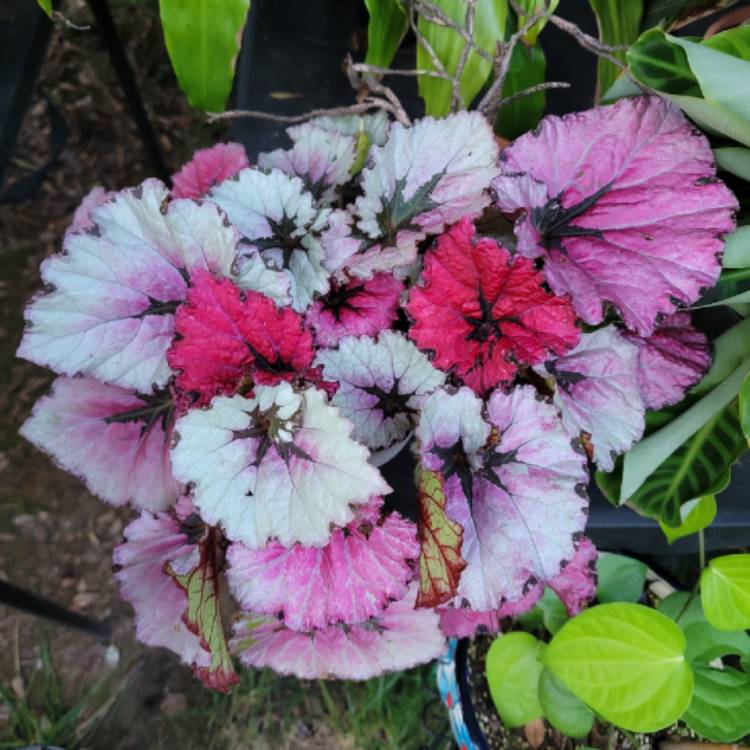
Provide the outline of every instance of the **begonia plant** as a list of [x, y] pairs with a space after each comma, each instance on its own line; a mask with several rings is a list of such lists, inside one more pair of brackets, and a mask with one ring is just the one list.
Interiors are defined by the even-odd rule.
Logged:
[[[655, 469], [628, 460], [648, 429], [647, 415], [681, 403], [688, 389], [736, 377], [725, 356], [712, 365], [712, 346], [689, 312], [720, 278], [725, 236], [734, 231], [738, 199], [719, 178], [711, 145], [672, 101], [643, 92], [588, 111], [544, 118], [535, 129], [505, 143], [494, 136], [496, 105], [465, 112], [458, 72], [451, 115], [410, 121], [386, 94], [375, 114], [372, 97], [350, 115], [315, 117], [288, 130], [292, 146], [261, 154], [251, 165], [241, 145], [229, 143], [199, 151], [166, 185], [154, 179], [116, 193], [97, 188], [86, 197], [63, 241], [63, 251], [42, 263], [43, 290], [31, 302], [19, 355], [58, 373], [50, 394], [39, 401], [21, 433], [112, 506], [130, 505], [135, 514], [113, 556], [121, 594], [133, 607], [139, 640], [173, 650], [208, 687], [226, 691], [238, 680], [234, 661], [302, 677], [361, 679], [430, 661], [444, 652], [447, 637], [499, 631], [502, 618], [523, 615], [551, 589], [572, 616], [595, 596], [595, 548], [585, 534], [591, 473], [614, 494], [673, 528], [681, 524], [681, 508], [698, 495], [636, 498]], [[414, 454], [416, 492], [395, 510], [380, 467], [401, 450]], [[671, 457], [699, 428], [689, 427], [663, 457]], [[532, 14], [520, 28], [533, 35], [546, 20]], [[727, 405], [709, 393], [714, 415]]]

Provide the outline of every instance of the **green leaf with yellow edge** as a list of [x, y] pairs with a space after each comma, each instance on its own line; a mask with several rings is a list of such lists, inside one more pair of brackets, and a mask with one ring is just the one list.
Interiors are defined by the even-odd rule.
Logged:
[[538, 691], [540, 704], [549, 723], [566, 736], [579, 739], [587, 736], [592, 729], [594, 718], [593, 712], [581, 701], [548, 669], [544, 669], [540, 678]]
[[[643, 13], [643, 0], [629, 0], [625, 3], [620, 0], [589, 0], [592, 9], [596, 15], [600, 41], [612, 46], [626, 46], [638, 39]], [[608, 91], [621, 72], [619, 68], [612, 62], [601, 57], [598, 61], [597, 101], [603, 93]], [[625, 50], [612, 53], [622, 64], [626, 62]]]
[[466, 567], [466, 562], [460, 555], [463, 538], [463, 527], [446, 516], [445, 509], [446, 500], [441, 475], [420, 466], [417, 475], [418, 537], [420, 544], [419, 566], [420, 584], [416, 602], [416, 607], [434, 607], [450, 600], [455, 596], [462, 570]]
[[188, 605], [182, 617], [186, 626], [200, 638], [202, 646], [210, 653], [212, 663], [207, 667], [194, 667], [195, 674], [206, 687], [227, 693], [231, 687], [239, 682], [229, 653], [221, 620], [218, 597], [219, 587], [215, 556], [217, 552], [214, 536], [211, 532], [207, 539], [201, 543], [201, 554], [199, 564], [187, 573], [178, 573], [168, 565], [166, 571], [187, 594]]
[[661, 530], [665, 535], [669, 544], [679, 539], [696, 533], [706, 528], [715, 518], [717, 511], [715, 495], [707, 495], [683, 504], [680, 509], [681, 523], [676, 527], [669, 526], [660, 521]]
[[543, 715], [543, 709], [539, 701], [538, 692], [539, 681], [543, 668], [540, 658], [545, 648], [545, 644], [526, 632], [513, 632], [496, 637], [486, 656], [486, 674], [491, 697], [504, 724], [511, 728], [521, 726]]
[[180, 86], [185, 93], [191, 105], [199, 109], [218, 112], [224, 109], [231, 90], [234, 77], [234, 64], [240, 48], [241, 38], [251, 0], [160, 0], [160, 14], [168, 53]]
[[645, 606], [628, 603], [612, 603], [595, 606], [574, 617], [554, 636], [541, 658], [543, 663], [581, 700], [606, 720], [626, 730], [637, 732], [654, 732], [669, 726], [680, 717], [690, 703], [693, 689], [693, 674], [685, 657], [686, 639], [679, 627], [667, 617]]
[[702, 572], [700, 580], [701, 600], [706, 619], [711, 625], [720, 630], [742, 630], [750, 628], [750, 554], [735, 554], [714, 558]]
[[[508, 11], [507, 0], [477, 0], [474, 23], [474, 40], [479, 47], [492, 56], [499, 41], [504, 40]], [[433, 49], [437, 57], [451, 76], [456, 73], [466, 43], [455, 30], [435, 24], [420, 15], [417, 27]], [[467, 108], [482, 88], [492, 71], [491, 63], [472, 50], [468, 55], [460, 80], [461, 107]], [[450, 82], [436, 77], [423, 75], [418, 78], [419, 93], [424, 98], [426, 114], [438, 117], [447, 115], [451, 111], [452, 87]], [[463, 26], [466, 19], [467, 4], [465, 0], [434, 0], [434, 4], [456, 23]], [[429, 54], [421, 43], [417, 46], [417, 68], [421, 70], [435, 70]]]
[[408, 19], [401, 3], [397, 0], [364, 0], [369, 14], [367, 54], [365, 60], [366, 64], [385, 68], [389, 67], [408, 27]]

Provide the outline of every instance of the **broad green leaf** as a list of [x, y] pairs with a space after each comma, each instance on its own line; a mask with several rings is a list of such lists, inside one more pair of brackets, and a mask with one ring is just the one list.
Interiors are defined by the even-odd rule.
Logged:
[[693, 666], [695, 682], [692, 701], [682, 718], [687, 725], [702, 737], [716, 742], [732, 743], [750, 733], [750, 676], [732, 668], [717, 669], [706, 666]]
[[559, 0], [519, 0], [517, 4], [526, 13], [518, 17], [518, 25], [519, 27], [525, 24], [530, 16], [543, 11], [547, 6], [547, 13], [544, 18], [535, 23], [524, 36], [523, 40], [527, 45], [532, 46], [536, 44], [537, 37], [547, 23], [546, 19], [547, 15], [554, 13], [559, 3]]
[[651, 88], [664, 93], [687, 95], [701, 97], [701, 90], [697, 80], [690, 68], [685, 51], [679, 46], [672, 43], [661, 29], [650, 29], [642, 34], [627, 51], [626, 57], [632, 73], [640, 81]]
[[364, 0], [369, 14], [368, 33], [368, 48], [365, 63], [379, 67], [389, 67], [408, 27], [408, 18], [399, 0]]
[[[507, 17], [507, 0], [477, 0], [474, 27], [474, 39], [480, 48], [493, 55], [498, 41], [504, 39]], [[435, 52], [438, 58], [451, 75], [456, 71], [465, 45], [464, 41], [454, 30], [434, 24], [419, 16], [418, 27]], [[425, 102], [426, 115], [443, 116], [450, 112], [452, 96], [451, 82], [430, 76], [420, 76], [418, 80], [419, 92]], [[491, 64], [473, 50], [469, 53], [460, 83], [460, 91], [463, 107], [468, 108], [485, 83], [491, 72]], [[466, 16], [466, 0], [435, 0], [434, 4], [456, 23], [464, 25]], [[423, 70], [435, 70], [430, 58], [422, 44], [417, 45], [417, 68]]]
[[647, 29], [657, 25], [669, 28], [676, 22], [688, 18], [697, 13], [697, 17], [733, 5], [737, 0], [679, 0], [648, 0], [643, 28]]
[[680, 46], [687, 55], [689, 65], [698, 82], [706, 100], [720, 104], [750, 123], [750, 95], [748, 95], [748, 81], [750, 81], [750, 27], [740, 27], [719, 33], [707, 43], [699, 43], [682, 37], [668, 36], [671, 42]]
[[[725, 472], [736, 458], [736, 440], [722, 432], [726, 422], [731, 422], [731, 415], [725, 409], [736, 397], [744, 377], [750, 370], [750, 357], [746, 357], [729, 376], [701, 399], [662, 428], [650, 434], [624, 456], [620, 502], [633, 501], [646, 479], [652, 481], [647, 504], [651, 511], [647, 515], [658, 517], [673, 526], [679, 525], [679, 505], [696, 497], [716, 492], [716, 478]], [[658, 504], [666, 507], [669, 512], [653, 515], [654, 491], [667, 493]], [[638, 504], [639, 509], [645, 510], [645, 506]]]
[[539, 680], [539, 702], [549, 723], [564, 735], [574, 738], [582, 738], [587, 736], [592, 729], [594, 716], [590, 709], [581, 701], [548, 669], [544, 669]]
[[739, 404], [738, 408], [740, 425], [744, 436], [750, 445], [750, 375], [748, 375], [743, 382], [739, 394]]
[[742, 362], [750, 353], [750, 321], [744, 319], [723, 333], [713, 341], [713, 362], [708, 372], [700, 382], [690, 390], [692, 394], [701, 394], [710, 391], [725, 380], [740, 366]]
[[708, 101], [700, 97], [669, 94], [663, 94], [668, 99], [683, 110], [686, 115], [707, 131], [724, 135], [750, 148], [750, 119], [746, 119], [717, 101]]
[[[724, 268], [743, 268], [750, 267], [750, 226], [739, 226], [734, 232], [726, 236], [724, 254], [722, 260], [722, 264]], [[728, 151], [735, 150], [746, 151], [750, 159], [750, 149], [725, 149]], [[747, 167], [750, 169], [750, 160]], [[750, 178], [750, 172], [749, 170], [748, 175]]]
[[750, 149], [738, 147], [723, 147], [714, 149], [714, 153], [718, 167], [723, 170], [743, 179], [750, 182]]
[[196, 674], [207, 687], [225, 692], [238, 681], [228, 649], [222, 625], [219, 607], [219, 594], [217, 574], [212, 558], [214, 549], [213, 540], [209, 539], [202, 547], [200, 564], [186, 574], [177, 573], [168, 566], [166, 571], [187, 594], [188, 605], [184, 617], [186, 625], [199, 636], [211, 656], [210, 667], [200, 667], [195, 669]]
[[672, 527], [660, 522], [660, 526], [670, 544], [679, 539], [696, 533], [709, 526], [715, 517], [717, 512], [716, 500], [714, 495], [706, 495], [683, 504], [680, 509], [681, 522], [679, 526]]
[[682, 591], [676, 591], [668, 596], [659, 603], [657, 610], [674, 621], [684, 631], [694, 623], [706, 623], [705, 618], [700, 600], [700, 598], [688, 592]]
[[707, 622], [702, 621], [693, 623], [683, 628], [687, 641], [686, 657], [693, 666], [699, 665], [707, 666], [715, 659], [729, 655], [739, 656], [744, 661], [750, 660], [750, 637], [744, 630], [724, 631], [718, 630]]
[[618, 99], [623, 97], [639, 95], [645, 92], [643, 88], [636, 83], [629, 77], [623, 74], [618, 77], [609, 89], [605, 92], [601, 98], [601, 104], [610, 103]]
[[47, 16], [51, 18], [53, 11], [52, 4], [52, 0], [37, 0], [38, 6], [44, 11]]
[[[523, 44], [517, 44], [514, 49], [506, 79], [503, 88], [502, 97], [509, 97], [539, 83], [544, 82], [546, 73], [546, 60], [541, 46], [528, 47]], [[511, 140], [536, 127], [544, 112], [546, 97], [543, 91], [513, 100], [499, 110], [494, 130], [504, 137]]]
[[603, 552], [599, 554], [596, 564], [598, 581], [597, 586], [597, 598], [600, 603], [623, 602], [636, 602], [641, 596], [647, 575], [647, 566], [640, 561], [621, 555]]
[[714, 558], [703, 571], [700, 578], [701, 600], [707, 621], [719, 630], [742, 630], [750, 628], [750, 554], [735, 554]]
[[739, 268], [737, 269], [725, 269], [720, 275], [716, 285], [705, 292], [694, 308], [701, 308], [740, 303], [750, 302], [750, 268]]
[[550, 634], [554, 634], [570, 619], [565, 606], [556, 593], [551, 588], [546, 588], [537, 606], [541, 609], [544, 627]]
[[669, 726], [680, 717], [690, 703], [693, 685], [693, 674], [685, 658], [686, 641], [684, 634], [669, 618], [645, 606], [628, 603], [601, 604], [586, 610], [571, 620], [555, 635], [542, 656], [542, 661], [575, 695], [606, 720], [627, 730], [638, 732], [654, 732]]
[[491, 697], [504, 724], [510, 728], [520, 726], [544, 715], [538, 697], [539, 680], [543, 667], [539, 659], [546, 645], [526, 632], [513, 632], [497, 637], [491, 646], [486, 656], [486, 673]]
[[234, 64], [240, 48], [241, 35], [250, 5], [250, 0], [160, 0], [160, 14], [168, 53], [180, 86], [193, 106], [206, 111], [223, 111], [230, 93], [234, 76]]
[[[629, 0], [625, 3], [620, 0], [589, 0], [592, 9], [596, 15], [600, 40], [607, 44], [616, 46], [629, 45], [637, 39], [641, 28], [641, 21], [643, 13], [643, 0]], [[613, 63], [600, 57], [598, 62], [597, 101], [603, 92], [607, 92], [620, 73], [620, 69]], [[625, 64], [626, 58], [624, 50], [616, 53], [613, 55]]]

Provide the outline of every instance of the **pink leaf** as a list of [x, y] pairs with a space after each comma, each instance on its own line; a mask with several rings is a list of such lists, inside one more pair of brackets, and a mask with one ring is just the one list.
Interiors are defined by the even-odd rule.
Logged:
[[37, 401], [31, 416], [21, 429], [21, 434], [41, 449], [50, 454], [60, 466], [83, 479], [91, 491], [112, 505], [121, 505], [129, 501], [137, 507], [154, 511], [165, 510], [177, 499], [178, 486], [172, 475], [168, 453], [173, 424], [172, 403], [168, 393], [145, 396], [88, 378], [72, 379], [61, 377], [54, 382], [51, 394]]
[[534, 132], [521, 136], [501, 156], [502, 175], [493, 182], [499, 206], [510, 214], [526, 208], [517, 225], [518, 251], [529, 257], [545, 257], [545, 275], [554, 292], [570, 295], [579, 317], [593, 325], [603, 320], [605, 303], [612, 303], [629, 327], [644, 336], [651, 333], [659, 316], [696, 301], [703, 288], [713, 286], [720, 272], [719, 256], [723, 249], [722, 235], [733, 230], [737, 200], [716, 175], [715, 162], [707, 139], [673, 106], [657, 97], [624, 98], [612, 105], [562, 117], [548, 116]]
[[587, 602], [593, 599], [596, 593], [596, 586], [597, 582], [596, 569], [597, 550], [593, 543], [586, 537], [582, 537], [574, 556], [563, 568], [560, 574], [547, 583], [560, 598], [564, 604], [568, 613], [571, 617], [579, 613]]
[[187, 198], [198, 199], [202, 197], [213, 187], [234, 176], [242, 169], [249, 165], [244, 147], [238, 143], [218, 143], [212, 147], [196, 151], [192, 159], [188, 162], [176, 173], [172, 177], [173, 184], [172, 193], [172, 198]]

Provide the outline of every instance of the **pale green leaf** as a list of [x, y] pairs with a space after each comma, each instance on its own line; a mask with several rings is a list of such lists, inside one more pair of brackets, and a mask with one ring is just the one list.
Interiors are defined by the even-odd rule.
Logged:
[[721, 383], [733, 373], [750, 353], [750, 321], [744, 319], [723, 333], [713, 341], [713, 360], [711, 368], [701, 381], [691, 389], [691, 393], [698, 394], [706, 393]]
[[681, 109], [702, 128], [710, 132], [724, 135], [746, 146], [750, 146], [750, 119], [746, 119], [717, 101], [708, 101], [700, 97], [665, 94], [663, 95]]
[[160, 14], [168, 53], [180, 86], [193, 106], [206, 111], [223, 111], [232, 87], [235, 60], [239, 52], [242, 33], [251, 0], [160, 0]]
[[750, 182], [750, 149], [738, 147], [724, 147], [714, 149], [714, 153], [718, 167], [721, 169], [745, 180]]
[[654, 732], [669, 726], [680, 717], [690, 703], [693, 685], [693, 675], [685, 656], [686, 642], [684, 634], [669, 618], [645, 606], [628, 603], [613, 603], [595, 606], [574, 617], [555, 635], [542, 656], [542, 661], [575, 695], [606, 720], [628, 730], [638, 732]]
[[741, 428], [746, 439], [750, 444], [750, 375], [748, 375], [743, 382], [739, 394], [739, 419]]
[[486, 656], [486, 675], [492, 699], [504, 724], [509, 727], [521, 726], [534, 719], [541, 717], [543, 713], [538, 696], [539, 680], [543, 667], [539, 659], [545, 648], [544, 644], [528, 633], [520, 632], [513, 632], [497, 637], [491, 646]]
[[647, 566], [640, 561], [621, 555], [603, 552], [599, 554], [596, 562], [597, 576], [597, 598], [600, 603], [621, 602], [636, 602], [642, 594], [647, 572]]
[[735, 554], [714, 558], [702, 572], [700, 582], [701, 600], [707, 621], [719, 630], [737, 630], [750, 628], [750, 554]]
[[[498, 42], [504, 38], [507, 18], [507, 0], [477, 0], [474, 27], [474, 40], [480, 48], [493, 55]], [[418, 27], [449, 74], [453, 75], [456, 71], [465, 45], [464, 40], [451, 28], [438, 26], [419, 16]], [[419, 92], [425, 102], [426, 115], [446, 116], [451, 110], [452, 87], [449, 81], [430, 76], [420, 76], [418, 80]], [[468, 108], [487, 80], [492, 71], [490, 63], [472, 50], [469, 54], [460, 80], [460, 91], [463, 107]], [[459, 25], [465, 24], [467, 4], [464, 0], [435, 0], [434, 4]], [[435, 70], [427, 50], [420, 43], [417, 48], [417, 68], [421, 70]]]
[[364, 0], [369, 14], [368, 33], [368, 45], [365, 63], [379, 67], [389, 67], [408, 27], [408, 18], [399, 0]]
[[592, 729], [594, 716], [590, 709], [581, 701], [548, 669], [544, 669], [539, 680], [539, 702], [549, 723], [567, 737], [578, 738], [586, 737]]
[[706, 495], [683, 504], [680, 508], [681, 524], [676, 527], [669, 526], [660, 521], [660, 526], [670, 544], [679, 539], [696, 533], [709, 526], [715, 517], [717, 512], [716, 500], [714, 495]]
[[[677, 486], [684, 474], [690, 470], [696, 454], [705, 444], [709, 437], [707, 427], [734, 399], [745, 376], [750, 370], [750, 357], [746, 357], [730, 375], [699, 401], [666, 425], [641, 441], [624, 456], [620, 501], [624, 502], [631, 498], [652, 473], [697, 433], [701, 431], [704, 440], [692, 444], [677, 467], [679, 474], [674, 476], [670, 482], [673, 488]], [[684, 498], [683, 502], [713, 492], [707, 489]], [[674, 525], [680, 524], [676, 509], [672, 515]]]
[[[750, 267], [750, 226], [739, 226], [735, 231], [725, 237], [725, 246], [722, 264], [724, 268], [743, 268]], [[750, 149], [738, 149], [737, 150], [746, 151], [750, 157]], [[747, 166], [750, 168], [750, 161]]]
[[[641, 21], [643, 14], [643, 0], [629, 0], [625, 2], [618, 0], [588, 0], [596, 16], [600, 40], [607, 44], [614, 46], [628, 46], [638, 38], [641, 27]], [[598, 61], [597, 96], [597, 101], [601, 94], [608, 91], [620, 73], [620, 68], [610, 61], [600, 57]], [[616, 58], [625, 64], [626, 58], [624, 50], [613, 53]]]

